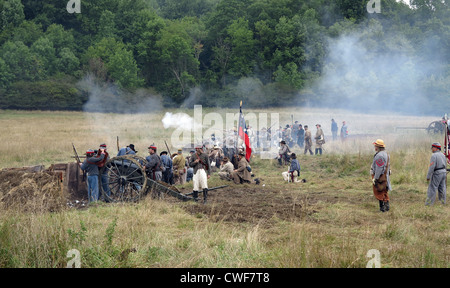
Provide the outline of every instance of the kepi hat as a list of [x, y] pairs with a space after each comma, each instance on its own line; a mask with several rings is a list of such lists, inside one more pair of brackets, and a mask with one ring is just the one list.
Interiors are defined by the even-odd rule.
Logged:
[[436, 143], [432, 143], [432, 147], [434, 147], [440, 149], [441, 149], [441, 144], [438, 142], [434, 142]]

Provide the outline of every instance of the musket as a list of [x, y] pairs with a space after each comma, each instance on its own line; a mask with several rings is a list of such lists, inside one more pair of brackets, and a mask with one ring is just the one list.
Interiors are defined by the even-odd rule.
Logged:
[[117, 148], [119, 152], [120, 151], [119, 140], [119, 136], [117, 136], [116, 140], [117, 144]]
[[[228, 185], [223, 185], [221, 186], [214, 187], [212, 188], [208, 188], [208, 192], [211, 191], [223, 188], [228, 187]], [[193, 195], [193, 192], [191, 192], [187, 194], [183, 194], [186, 196], [190, 196]], [[203, 191], [198, 191], [201, 193], [203, 193]]]
[[[77, 160], [78, 167], [80, 167], [81, 161], [76, 149], [73, 143], [72, 144], [73, 148], [76, 160]], [[84, 182], [86, 180], [86, 176], [85, 171], [81, 170], [83, 171], [83, 176], [82, 181]]]
[[173, 156], [172, 155], [169, 148], [167, 143], [165, 139], [164, 141], [169, 154], [169, 157]]

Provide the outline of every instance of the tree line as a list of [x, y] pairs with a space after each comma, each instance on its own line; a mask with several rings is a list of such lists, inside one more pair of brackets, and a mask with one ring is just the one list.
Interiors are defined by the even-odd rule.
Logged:
[[[339, 89], [332, 85], [317, 85], [326, 74], [338, 69], [330, 60], [334, 47], [329, 43], [362, 29], [366, 32], [358, 40], [368, 52], [368, 64], [374, 63], [378, 53], [405, 55], [414, 62], [412, 70], [417, 74], [417, 89], [433, 107], [450, 107], [444, 102], [450, 91], [450, 68], [448, 57], [443, 59], [440, 55], [450, 55], [450, 22], [449, 1], [414, 0], [412, 7], [394, 0], [381, 0], [382, 13], [367, 13], [367, 1], [335, 0], [113, 0], [81, 1], [81, 13], [67, 13], [66, 1], [48, 0], [0, 0], [0, 109], [21, 109], [80, 110], [88, 100], [90, 91], [78, 82], [88, 76], [100, 86], [113, 85], [128, 94], [143, 88], [149, 95], [159, 95], [165, 106], [174, 107], [195, 103], [207, 106], [237, 106], [237, 97], [254, 107], [304, 105], [327, 105], [331, 100], [323, 95], [339, 92], [344, 99], [352, 100], [352, 95], [341, 91], [352, 90], [352, 84], [339, 80]], [[372, 70], [369, 77], [380, 80], [380, 70]], [[385, 93], [401, 93], [390, 86]], [[421, 61], [433, 69], [421, 69]], [[375, 97], [389, 97], [382, 93]], [[334, 107], [339, 101], [331, 101]]]

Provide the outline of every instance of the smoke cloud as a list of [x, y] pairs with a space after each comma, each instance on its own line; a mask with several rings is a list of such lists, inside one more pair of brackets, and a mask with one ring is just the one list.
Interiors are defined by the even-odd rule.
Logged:
[[194, 119], [190, 116], [188, 114], [182, 113], [178, 113], [174, 114], [170, 112], [166, 112], [162, 120], [163, 125], [165, 129], [172, 128], [177, 128], [185, 130], [193, 130], [194, 128]]
[[[442, 72], [440, 67], [435, 65], [441, 58], [444, 62], [444, 57], [434, 54], [432, 60], [428, 53], [418, 55], [417, 48], [413, 48], [411, 42], [400, 33], [394, 35], [383, 30], [383, 26], [376, 20], [372, 19], [362, 25], [355, 31], [333, 38], [328, 39], [328, 51], [322, 75], [318, 81], [311, 87], [316, 97], [315, 102], [327, 107], [331, 107], [352, 110], [365, 113], [371, 113], [381, 111], [389, 111], [409, 114], [422, 115], [433, 111], [424, 84], [430, 75], [438, 75]], [[421, 46], [429, 49], [437, 44], [430, 39], [425, 39]]]
[[84, 112], [114, 113], [127, 114], [133, 114], [148, 113], [160, 110], [163, 108], [161, 96], [155, 95], [146, 89], [139, 89], [134, 92], [129, 92], [112, 83], [99, 83], [93, 75], [88, 75], [77, 84], [79, 90], [87, 94], [88, 100], [83, 109]]

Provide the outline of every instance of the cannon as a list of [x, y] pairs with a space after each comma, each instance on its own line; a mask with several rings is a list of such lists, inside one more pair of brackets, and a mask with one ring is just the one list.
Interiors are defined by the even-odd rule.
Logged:
[[[147, 161], [143, 158], [136, 155], [128, 155], [124, 156], [118, 156], [108, 160], [103, 168], [102, 172], [105, 171], [108, 176], [107, 192], [103, 190], [103, 185], [100, 185], [103, 196], [107, 202], [136, 202], [148, 194], [155, 198], [160, 198], [164, 195], [168, 195], [183, 201], [188, 201], [194, 199], [188, 194], [183, 194], [175, 187], [161, 181], [155, 181], [147, 176], [144, 168]], [[216, 190], [227, 186], [215, 187]]]
[[432, 122], [426, 127], [395, 127], [396, 131], [401, 129], [414, 130], [426, 130], [428, 134], [441, 134], [445, 132], [446, 124], [445, 125], [445, 120], [438, 120]]
[[145, 159], [136, 155], [127, 155], [125, 156], [118, 156], [108, 160], [103, 168], [102, 172], [106, 172], [107, 176], [107, 191], [104, 190], [103, 185], [101, 185], [101, 191], [104, 197], [107, 202], [135, 202], [150, 193], [154, 197], [160, 197], [164, 193], [184, 201], [192, 199], [191, 197], [187, 197], [180, 193], [177, 188], [171, 186], [163, 182], [155, 181], [148, 177], [144, 168], [147, 162]]
[[445, 126], [446, 128], [445, 121], [446, 120], [437, 120], [439, 121], [434, 121], [430, 123], [428, 127], [426, 129], [429, 134], [440, 134], [445, 132]]
[[145, 195], [148, 179], [145, 173], [144, 167], [146, 163], [145, 159], [136, 155], [128, 155], [124, 156], [117, 156], [107, 161], [101, 171], [102, 173], [106, 173], [108, 182], [106, 186], [108, 190], [104, 192], [103, 185], [100, 185], [102, 194], [107, 202], [133, 202], [138, 200]]

